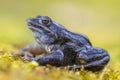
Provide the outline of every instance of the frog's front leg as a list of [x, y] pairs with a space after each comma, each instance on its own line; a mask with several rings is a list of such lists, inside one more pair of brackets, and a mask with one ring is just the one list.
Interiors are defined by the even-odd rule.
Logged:
[[53, 51], [52, 53], [46, 55], [38, 56], [37, 58], [33, 59], [39, 63], [39, 65], [45, 65], [49, 64], [54, 66], [58, 66], [57, 67], [62, 65], [63, 63], [64, 55], [62, 51], [60, 50], [55, 50], [57, 51]]
[[21, 50], [20, 51], [13, 54], [14, 55], [24, 56], [23, 57], [24, 59], [29, 60], [33, 60], [36, 55], [40, 55], [41, 54], [46, 53], [46, 52], [40, 45], [36, 43], [31, 43], [33, 44], [30, 44], [26, 46]]
[[82, 67], [77, 65], [83, 65], [85, 69], [93, 71], [98, 71], [104, 68], [104, 67], [109, 61], [110, 57], [107, 52], [107, 51], [104, 50], [100, 48], [92, 47], [88, 49], [84, 49], [80, 51], [76, 58], [76, 61], [77, 67], [81, 67], [80, 68]]

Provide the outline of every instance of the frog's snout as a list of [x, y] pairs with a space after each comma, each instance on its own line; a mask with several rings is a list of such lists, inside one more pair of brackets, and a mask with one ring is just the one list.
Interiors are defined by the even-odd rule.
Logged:
[[38, 20], [34, 18], [28, 18], [26, 21], [28, 26], [34, 25], [33, 24], [38, 22]]
[[30, 18], [26, 20], [27, 25], [30, 26], [31, 26], [32, 20], [32, 18]]

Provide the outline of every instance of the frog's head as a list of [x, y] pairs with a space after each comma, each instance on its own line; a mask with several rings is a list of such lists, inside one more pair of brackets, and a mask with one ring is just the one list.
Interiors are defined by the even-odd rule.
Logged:
[[55, 32], [55, 29], [54, 30], [53, 25], [55, 27], [54, 22], [55, 21], [53, 21], [47, 16], [38, 16], [34, 18], [30, 18], [27, 20], [27, 24], [32, 31], [37, 42], [39, 43], [43, 43], [50, 44], [56, 41], [54, 40], [57, 40], [58, 36]]

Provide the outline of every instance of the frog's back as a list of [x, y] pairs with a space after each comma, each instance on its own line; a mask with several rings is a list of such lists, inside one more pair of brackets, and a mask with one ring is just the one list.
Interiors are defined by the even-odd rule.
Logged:
[[[80, 45], [80, 46], [88, 44], [87, 45], [93, 46], [92, 45], [89, 39], [86, 35], [79, 33], [75, 33], [68, 30], [62, 25], [55, 21], [53, 21], [54, 25], [59, 29], [55, 32], [62, 36], [62, 38], [66, 38], [70, 40], [71, 42], [77, 44], [75, 45]], [[59, 30], [60, 30], [60, 31], [59, 32]]]
[[89, 39], [86, 35], [80, 33], [76, 33], [68, 31], [70, 33], [68, 34], [67, 34], [69, 38], [72, 42], [77, 44], [80, 45], [88, 45], [92, 46], [92, 45]]

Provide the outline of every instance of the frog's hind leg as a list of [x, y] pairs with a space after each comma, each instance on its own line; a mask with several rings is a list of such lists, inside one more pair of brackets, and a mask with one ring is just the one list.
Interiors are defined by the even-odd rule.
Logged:
[[106, 64], [106, 60], [107, 62], [109, 57], [104, 57], [104, 58], [98, 61], [94, 61], [87, 64], [81, 65], [74, 65], [63, 67], [59, 67], [61, 68], [65, 68], [69, 70], [79, 70], [83, 69], [95, 72], [98, 71], [102, 70], [103, 69], [105, 64]]
[[87, 70], [93, 71], [93, 72], [102, 70], [109, 61], [110, 57], [107, 52], [107, 51], [104, 50], [100, 48], [94, 47], [92, 47], [88, 49], [81, 50], [77, 56], [76, 57], [76, 66], [69, 66], [70, 69], [75, 69], [73, 68], [80, 69], [81, 69], [82, 65], [86, 71]]
[[97, 71], [102, 70], [107, 63], [109, 62], [110, 58], [110, 57], [107, 52], [107, 51], [104, 50], [104, 49], [96, 47], [92, 47], [88, 49], [81, 50], [77, 56], [76, 57], [76, 64], [79, 65], [83, 65], [86, 70]]

